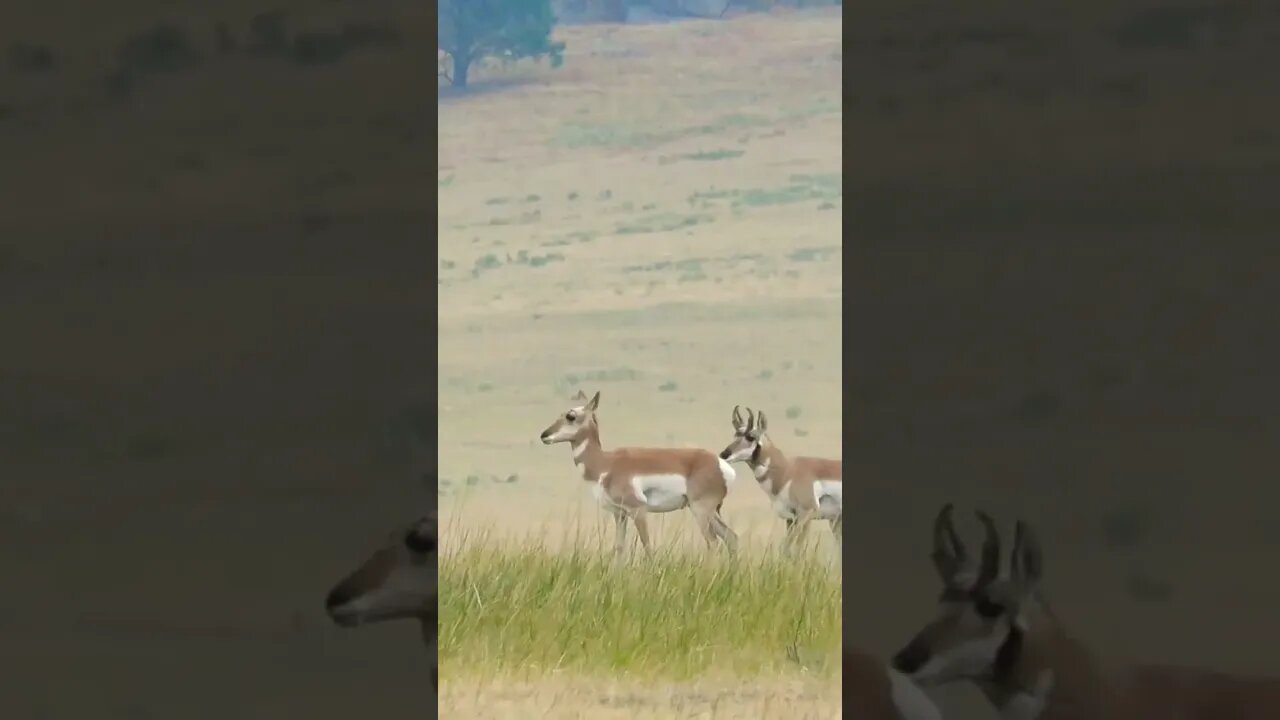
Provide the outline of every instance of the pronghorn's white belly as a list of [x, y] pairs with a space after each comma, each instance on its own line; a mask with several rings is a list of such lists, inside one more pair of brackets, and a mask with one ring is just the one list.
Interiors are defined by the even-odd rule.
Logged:
[[678, 510], [688, 506], [688, 483], [686, 477], [676, 474], [654, 474], [652, 475], [637, 475], [631, 478], [631, 484], [640, 500], [644, 503], [650, 512], [660, 513]]
[[842, 482], [830, 480], [816, 480], [813, 485], [814, 500], [818, 510], [818, 517], [825, 519], [834, 519], [840, 516], [842, 512]]

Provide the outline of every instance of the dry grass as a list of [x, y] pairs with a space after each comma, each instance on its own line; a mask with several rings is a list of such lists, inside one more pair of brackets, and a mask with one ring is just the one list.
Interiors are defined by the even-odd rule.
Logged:
[[838, 674], [841, 627], [841, 585], [838, 570], [822, 555], [811, 551], [792, 559], [775, 552], [741, 553], [732, 560], [721, 551], [684, 552], [668, 547], [620, 566], [588, 543], [546, 543], [546, 536], [530, 536], [517, 543], [497, 541], [485, 533], [452, 534], [440, 558], [439, 653], [442, 675], [457, 677], [516, 672], [640, 678], [661, 682], [700, 680], [709, 677], [781, 677], [792, 675], [832, 678]]

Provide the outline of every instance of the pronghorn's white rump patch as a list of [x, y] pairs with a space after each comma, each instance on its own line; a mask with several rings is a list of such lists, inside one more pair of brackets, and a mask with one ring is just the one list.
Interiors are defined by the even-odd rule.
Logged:
[[941, 713], [931, 699], [925, 694], [923, 690], [903, 674], [890, 668], [887, 672], [890, 683], [891, 701], [903, 720], [941, 720]]
[[658, 513], [675, 511], [684, 507], [688, 504], [688, 481], [684, 476], [676, 474], [655, 474], [651, 475], [637, 475], [631, 478], [631, 483], [638, 497], [647, 507], [649, 511]]
[[840, 515], [842, 510], [842, 489], [843, 483], [838, 481], [818, 480], [813, 483], [814, 502], [819, 509], [819, 515], [824, 518], [834, 517]]
[[727, 486], [728, 485], [732, 485], [736, 479], [736, 472], [730, 463], [721, 458], [717, 458], [722, 476]]

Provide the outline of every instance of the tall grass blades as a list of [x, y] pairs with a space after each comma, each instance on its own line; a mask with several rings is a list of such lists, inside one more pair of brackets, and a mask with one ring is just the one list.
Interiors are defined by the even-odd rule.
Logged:
[[440, 656], [443, 677], [488, 674], [566, 672], [576, 675], [628, 675], [673, 680], [802, 671], [826, 678], [837, 671], [840, 640], [840, 582], [837, 569], [820, 554], [806, 553], [790, 560], [766, 551], [739, 554], [737, 559], [682, 550], [657, 550], [651, 559], [639, 553], [624, 563], [614, 563], [612, 549], [574, 537], [553, 548], [544, 534], [516, 545], [473, 533], [446, 546], [440, 561]]

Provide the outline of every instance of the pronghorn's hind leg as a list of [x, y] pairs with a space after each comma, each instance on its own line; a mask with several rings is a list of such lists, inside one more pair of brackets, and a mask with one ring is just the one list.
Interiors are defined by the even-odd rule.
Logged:
[[712, 548], [713, 544], [719, 537], [714, 528], [712, 519], [714, 511], [697, 502], [691, 502], [688, 506], [706, 543], [708, 550]]
[[738, 538], [736, 532], [732, 530], [724, 520], [719, 511], [719, 505], [712, 517], [713, 528], [719, 538], [725, 545], [730, 555], [736, 555], [738, 548]]
[[737, 535], [725, 522], [720, 514], [721, 503], [717, 502], [713, 507], [709, 501], [705, 500], [692, 502], [688, 505], [695, 517], [709, 550], [713, 547], [716, 541], [723, 543], [731, 555], [736, 553], [738, 544]]
[[724, 520], [721, 514], [723, 498], [712, 507], [708, 508], [705, 514], [706, 527], [711, 536], [724, 544], [730, 555], [736, 554], [738, 547], [738, 539], [737, 535]]

